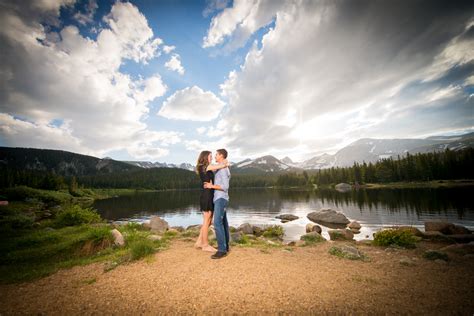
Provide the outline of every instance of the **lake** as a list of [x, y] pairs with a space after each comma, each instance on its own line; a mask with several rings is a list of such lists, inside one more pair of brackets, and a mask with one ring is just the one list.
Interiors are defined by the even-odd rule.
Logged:
[[[331, 208], [342, 212], [351, 220], [357, 220], [362, 224], [361, 233], [355, 236], [356, 240], [373, 238], [372, 233], [384, 227], [395, 225], [410, 225], [423, 229], [425, 220], [442, 219], [474, 229], [474, 187], [468, 187], [425, 189], [385, 189], [355, 190], [344, 193], [329, 189], [312, 191], [298, 190], [258, 189], [239, 189], [231, 190], [228, 211], [229, 224], [236, 227], [245, 222], [260, 225], [282, 225], [285, 229], [285, 240], [295, 240], [305, 233], [305, 225], [310, 222], [305, 216], [310, 212], [325, 208]], [[157, 215], [164, 219], [172, 226], [187, 226], [201, 223], [202, 217], [199, 207], [199, 190], [182, 190], [181, 191], [137, 192], [135, 194], [94, 201], [93, 207], [97, 209], [103, 218], [110, 220], [126, 220], [140, 222], [148, 221], [151, 215]], [[282, 224], [275, 216], [287, 213], [297, 215], [300, 219]], [[320, 225], [323, 229], [323, 235], [328, 239], [327, 227]]]

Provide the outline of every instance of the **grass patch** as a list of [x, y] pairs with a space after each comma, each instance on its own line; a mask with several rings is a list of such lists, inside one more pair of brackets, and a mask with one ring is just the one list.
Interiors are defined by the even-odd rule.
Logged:
[[57, 227], [73, 226], [83, 224], [97, 223], [102, 221], [101, 217], [97, 212], [90, 208], [82, 208], [78, 205], [72, 205], [58, 214], [54, 222], [54, 226]]
[[450, 260], [449, 259], [449, 257], [446, 253], [434, 250], [428, 250], [424, 252], [423, 257], [426, 259], [431, 260], [435, 260], [440, 259], [446, 261]]
[[141, 259], [166, 247], [168, 243], [167, 237], [157, 241], [148, 240], [150, 232], [139, 229], [134, 225], [127, 225], [119, 228], [125, 238], [126, 243], [125, 247], [113, 247], [112, 227], [106, 224], [84, 225], [68, 226], [55, 229], [25, 230], [18, 236], [2, 236], [0, 240], [0, 283], [13, 283], [33, 280], [42, 277], [52, 274], [60, 269], [97, 262], [107, 261], [112, 264], [108, 265], [115, 267], [133, 260]]
[[80, 225], [82, 226], [65, 227], [60, 229], [48, 231], [44, 230], [32, 230], [20, 236], [2, 238], [0, 245], [0, 252], [4, 255], [0, 257], [0, 283], [10, 283], [30, 280], [45, 276], [55, 272], [59, 269], [89, 263], [108, 258], [113, 252], [110, 231], [110, 227], [92, 227], [88, 225]]
[[305, 241], [304, 246], [307, 246], [319, 243], [326, 241], [321, 235], [317, 234], [306, 234], [302, 236], [301, 235], [301, 240]]
[[329, 254], [342, 258], [353, 260], [360, 260], [367, 261], [368, 259], [366, 256], [361, 253], [360, 252], [360, 256], [349, 252], [347, 251], [343, 251], [341, 248], [333, 246], [328, 250]]
[[156, 252], [156, 248], [155, 244], [152, 240], [146, 239], [137, 239], [139, 240], [135, 240], [129, 244], [130, 252], [131, 256], [131, 260], [137, 260], [143, 258], [152, 254]]
[[[136, 260], [150, 256], [158, 251], [167, 247], [170, 239], [173, 238], [173, 232], [167, 235], [165, 234], [161, 240], [152, 240], [148, 238], [151, 234], [149, 230], [144, 230], [141, 226], [134, 223], [130, 223], [126, 225], [119, 228], [124, 236], [126, 244], [126, 246], [129, 250], [127, 255], [131, 261]], [[122, 261], [126, 261], [127, 257]]]
[[191, 229], [189, 230], [185, 230], [182, 234], [181, 232], [181, 236], [187, 238], [185, 237], [192, 238], [197, 238], [199, 235], [200, 231], [195, 229]]
[[51, 205], [56, 205], [68, 203], [72, 201], [73, 197], [69, 193], [60, 191], [35, 189], [25, 186], [18, 186], [14, 187], [5, 189], [2, 193], [9, 201], [28, 201], [36, 200]]
[[282, 226], [276, 225], [270, 225], [272, 226], [268, 226], [264, 227], [264, 230], [262, 235], [266, 238], [282, 240], [284, 235], [284, 230]]
[[412, 232], [408, 230], [398, 229], [387, 229], [374, 233], [374, 239], [373, 243], [378, 246], [394, 246], [392, 245], [408, 248], [414, 248], [416, 243], [418, 239]]
[[278, 240], [275, 241], [270, 239], [266, 239], [262, 237], [257, 238], [250, 236], [244, 234], [239, 240], [231, 242], [232, 245], [242, 247], [248, 247], [257, 248], [261, 250], [269, 251], [271, 249], [283, 248], [285, 246]]

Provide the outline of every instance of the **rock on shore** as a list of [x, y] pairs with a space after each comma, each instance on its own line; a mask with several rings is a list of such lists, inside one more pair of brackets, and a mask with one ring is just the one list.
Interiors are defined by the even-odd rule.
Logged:
[[329, 230], [328, 233], [330, 237], [331, 240], [353, 240], [354, 234], [350, 229], [336, 229], [332, 230]]
[[321, 209], [320, 211], [312, 212], [307, 215], [307, 218], [312, 221], [318, 223], [322, 223], [324, 226], [324, 223], [342, 225], [346, 225], [350, 222], [348, 218], [342, 213], [331, 209]]
[[426, 221], [425, 224], [425, 230], [426, 232], [431, 231], [437, 231], [447, 235], [454, 235], [471, 234], [472, 232], [468, 229], [463, 226], [454, 224], [452, 223], [441, 221]]
[[298, 219], [299, 217], [295, 215], [291, 214], [283, 214], [276, 216], [277, 219], [281, 219], [283, 221], [292, 221]]
[[322, 230], [322, 228], [318, 225], [312, 223], [308, 223], [306, 226], [306, 233], [316, 232], [320, 234], [321, 234]]
[[150, 228], [152, 232], [159, 233], [163, 233], [168, 230], [169, 226], [167, 222], [159, 217], [157, 216], [152, 216], [150, 219]]

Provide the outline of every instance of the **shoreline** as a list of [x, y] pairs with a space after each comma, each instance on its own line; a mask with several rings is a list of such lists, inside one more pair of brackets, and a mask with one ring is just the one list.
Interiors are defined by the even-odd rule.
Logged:
[[[353, 187], [352, 190], [363, 189], [386, 189], [405, 188], [409, 189], [426, 188], [452, 188], [459, 187], [474, 186], [474, 180], [467, 179], [463, 180], [442, 180], [407, 182], [377, 183], [372, 183], [360, 184], [358, 188]], [[85, 190], [90, 190], [98, 195], [93, 199], [103, 199], [110, 198], [117, 196], [132, 194], [138, 192], [142, 193], [183, 191], [195, 191], [200, 190], [195, 188], [177, 189], [162, 189], [158, 190], [152, 189], [129, 188], [125, 189], [103, 188], [91, 188]], [[278, 190], [316, 191], [321, 189], [325, 190], [328, 189], [332, 189], [336, 190], [333, 185], [325, 185], [317, 188], [313, 188], [305, 186], [282, 187], [276, 186], [254, 187], [232, 187], [231, 190], [261, 189]]]

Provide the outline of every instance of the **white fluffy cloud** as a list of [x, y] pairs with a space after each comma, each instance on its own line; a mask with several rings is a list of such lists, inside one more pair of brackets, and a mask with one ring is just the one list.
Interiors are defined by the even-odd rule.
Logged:
[[179, 54], [173, 54], [169, 60], [165, 63], [165, 67], [173, 71], [175, 71], [179, 73], [181, 75], [183, 75], [185, 71], [184, 67], [182, 66]]
[[[224, 114], [229, 147], [246, 155], [285, 152], [291, 155], [331, 149], [361, 137], [413, 137], [442, 130], [467, 128], [472, 125], [472, 111], [473, 101], [452, 77], [457, 70], [452, 65], [468, 70], [472, 68], [474, 47], [471, 40], [460, 36], [469, 30], [472, 39], [472, 28], [469, 23], [473, 15], [452, 5], [439, 4], [426, 11], [426, 3], [368, 2], [369, 3], [296, 1], [282, 3], [257, 1], [234, 1], [234, 5], [213, 18], [203, 47], [241, 43], [253, 32], [275, 18], [275, 24], [263, 37], [261, 43], [256, 42], [248, 53], [242, 66], [229, 74], [228, 79], [221, 85], [222, 95], [228, 99], [229, 110]], [[436, 69], [436, 80], [423, 81], [432, 69]], [[266, 12], [258, 15], [253, 12], [264, 7]], [[458, 74], [462, 84], [469, 81], [461, 78], [468, 75]]]
[[166, 54], [168, 54], [177, 48], [174, 46], [164, 45], [163, 48], [163, 52]]
[[280, 0], [235, 0], [232, 7], [226, 8], [212, 19], [211, 24], [206, 35], [203, 40], [203, 48], [212, 47], [221, 44], [227, 39], [229, 39], [225, 48], [227, 50], [234, 50], [243, 46], [251, 35], [260, 28], [272, 22], [277, 11], [283, 8], [288, 2]]
[[145, 62], [157, 55], [157, 48], [163, 41], [159, 38], [153, 38], [153, 32], [149, 26], [144, 14], [140, 13], [137, 7], [130, 3], [117, 2], [112, 8], [110, 14], [106, 16], [104, 20], [109, 24], [110, 30], [115, 36], [115, 42], [120, 45], [121, 51], [121, 57], [132, 59], [137, 62]]
[[222, 100], [219, 99], [216, 95], [209, 91], [203, 91], [200, 87], [194, 86], [177, 91], [166, 100], [157, 114], [170, 119], [197, 121], [209, 121], [217, 118], [225, 104]]
[[[4, 7], [0, 12], [0, 71], [1, 137], [5, 145], [58, 148], [101, 156], [110, 151], [126, 149], [132, 157], [155, 159], [167, 154], [169, 143], [180, 141], [181, 133], [150, 130], [144, 121], [148, 115], [150, 102], [163, 95], [168, 90], [158, 73], [146, 78], [135, 79], [119, 70], [126, 59], [141, 63], [145, 63], [159, 54], [158, 47], [163, 41], [155, 37], [144, 16], [130, 3], [117, 2], [112, 7], [111, 11], [104, 19], [106, 27], [100, 30], [95, 40], [82, 36], [76, 26], [63, 26], [57, 34], [43, 24], [57, 20], [61, 3], [57, 1], [34, 1], [21, 6], [17, 4]], [[41, 7], [42, 11], [28, 12], [32, 5]], [[144, 134], [148, 139], [144, 143]]]

